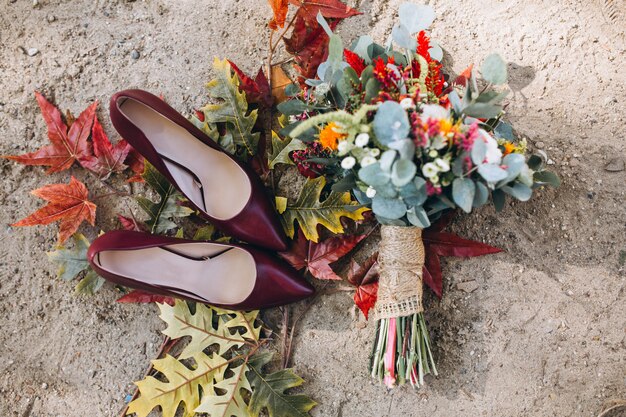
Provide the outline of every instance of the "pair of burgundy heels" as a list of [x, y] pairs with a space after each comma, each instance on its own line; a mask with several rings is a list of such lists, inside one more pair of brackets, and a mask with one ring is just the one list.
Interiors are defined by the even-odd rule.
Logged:
[[117, 284], [158, 294], [205, 303], [232, 309], [246, 310], [264, 308], [291, 303], [312, 295], [315, 289], [294, 269], [268, 252], [287, 250], [287, 240], [273, 207], [265, 194], [260, 179], [247, 167], [225, 152], [213, 141], [186, 119], [158, 97], [141, 90], [126, 90], [113, 95], [110, 104], [110, 113], [113, 124], [119, 133], [178, 189], [182, 192], [196, 210], [225, 233], [256, 246], [181, 239], [130, 231], [115, 231], [104, 234], [94, 241], [88, 251], [89, 262], [98, 274]]

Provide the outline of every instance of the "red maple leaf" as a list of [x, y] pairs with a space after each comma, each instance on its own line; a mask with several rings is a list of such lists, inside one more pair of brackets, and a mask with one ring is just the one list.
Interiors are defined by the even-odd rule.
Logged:
[[268, 0], [269, 3], [273, 11], [273, 18], [269, 21], [269, 26], [273, 31], [279, 28], [283, 28], [285, 23], [286, 17], [288, 10], [288, 0]]
[[48, 137], [51, 143], [34, 152], [18, 155], [2, 156], [26, 165], [49, 166], [48, 174], [65, 170], [71, 167], [76, 160], [81, 160], [92, 155], [92, 149], [88, 139], [95, 115], [95, 110], [97, 106], [97, 101], [88, 106], [75, 120], [67, 120], [71, 123], [69, 128], [63, 120], [62, 113], [39, 92], [35, 92], [36, 98], [48, 129]]
[[315, 278], [329, 280], [341, 280], [341, 277], [336, 274], [329, 265], [337, 261], [351, 251], [366, 235], [346, 235], [331, 237], [317, 243], [312, 242], [307, 240], [301, 230], [299, 229], [297, 238], [289, 251], [278, 254], [298, 270], [304, 270], [310, 272]]
[[366, 67], [365, 61], [357, 54], [352, 51], [348, 49], [344, 49], [344, 56], [346, 61], [355, 71], [360, 78], [362, 72]]
[[11, 226], [22, 226], [45, 225], [56, 221], [60, 221], [59, 230], [59, 243], [65, 242], [78, 228], [84, 219], [93, 226], [95, 221], [96, 205], [88, 200], [88, 191], [84, 184], [76, 179], [72, 176], [69, 184], [56, 184], [48, 185], [32, 191], [32, 194], [48, 201], [47, 205], [39, 209], [30, 215]]
[[127, 180], [129, 182], [144, 182], [142, 175], [144, 171], [145, 162], [145, 158], [141, 154], [131, 147], [129, 151], [125, 162], [133, 172], [135, 175]]
[[356, 305], [363, 313], [367, 320], [369, 311], [374, 306], [377, 299], [378, 283], [379, 275], [377, 261], [378, 253], [375, 253], [367, 259], [363, 265], [360, 265], [353, 260], [351, 262], [347, 278], [350, 283], [356, 287], [353, 298]]
[[352, 8], [343, 3], [339, 0], [288, 0], [292, 5], [300, 6], [297, 13], [301, 13], [305, 20], [309, 23], [316, 22], [318, 13], [321, 13], [324, 18], [337, 18], [342, 19], [361, 14], [358, 10]]
[[141, 231], [145, 232], [147, 230], [146, 229], [143, 224], [138, 222], [133, 218], [124, 216], [120, 214], [117, 215], [117, 216], [124, 230], [133, 231]]
[[246, 98], [249, 103], [257, 103], [262, 104], [267, 107], [271, 107], [274, 101], [271, 92], [268, 80], [261, 67], [254, 79], [253, 79], [247, 75], [232, 62], [229, 59], [229, 63], [241, 81], [239, 88], [246, 93]]
[[[324, 30], [315, 19], [310, 22], [306, 20], [306, 14], [300, 9], [297, 13], [291, 37], [284, 39], [287, 52], [293, 55], [298, 70], [303, 78], [314, 78], [320, 64], [327, 58], [329, 37]], [[329, 26], [334, 30], [340, 19], [328, 19]]]
[[175, 304], [174, 298], [166, 296], [154, 294], [146, 292], [139, 290], [134, 290], [130, 292], [117, 299], [117, 302], [122, 303], [150, 303], [155, 302], [162, 303], [166, 303], [172, 306]]
[[452, 233], [442, 231], [449, 223], [453, 215], [453, 211], [449, 215], [442, 217], [439, 221], [429, 228], [425, 229], [422, 236], [425, 248], [426, 257], [423, 272], [423, 280], [426, 285], [431, 288], [436, 295], [441, 298], [443, 289], [440, 256], [467, 257], [474, 257], [501, 252], [502, 250], [480, 242], [464, 239]]
[[92, 129], [92, 138], [94, 154], [80, 160], [81, 165], [86, 168], [97, 174], [100, 178], [105, 179], [113, 173], [118, 173], [123, 171], [128, 167], [124, 163], [132, 147], [122, 138], [113, 146], [105, 133], [97, 117], [95, 117]]

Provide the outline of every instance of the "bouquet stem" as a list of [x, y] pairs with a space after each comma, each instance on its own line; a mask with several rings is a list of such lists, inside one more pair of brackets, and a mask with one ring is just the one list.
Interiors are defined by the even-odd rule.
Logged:
[[424, 384], [424, 376], [429, 374], [438, 375], [435, 362], [432, 354], [430, 338], [422, 312], [406, 316], [383, 319], [379, 320], [374, 350], [371, 363], [371, 376], [382, 382], [389, 388], [409, 382], [413, 387], [418, 388]]

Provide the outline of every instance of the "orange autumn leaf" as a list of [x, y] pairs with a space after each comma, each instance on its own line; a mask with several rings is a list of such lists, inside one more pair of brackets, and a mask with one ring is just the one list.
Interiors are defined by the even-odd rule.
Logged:
[[48, 137], [51, 143], [34, 152], [18, 155], [9, 155], [4, 157], [26, 165], [32, 165], [49, 166], [48, 174], [65, 170], [71, 167], [75, 161], [87, 158], [92, 155], [92, 148], [88, 140], [95, 115], [97, 101], [93, 103], [74, 120], [68, 117], [69, 127], [63, 120], [61, 112], [39, 92], [34, 92], [48, 129]]
[[72, 176], [69, 184], [56, 184], [48, 185], [32, 191], [32, 194], [47, 201], [47, 205], [39, 209], [30, 215], [11, 226], [23, 226], [46, 225], [56, 221], [60, 221], [59, 230], [59, 243], [65, 242], [78, 228], [84, 220], [93, 225], [95, 221], [96, 205], [88, 200], [88, 191], [85, 185]]
[[100, 178], [105, 179], [109, 177], [112, 173], [118, 173], [123, 171], [128, 167], [124, 163], [132, 147], [124, 139], [120, 139], [114, 146], [110, 141], [103, 129], [97, 117], [93, 121], [92, 136], [94, 155], [82, 159], [80, 162], [83, 167], [97, 174]]
[[269, 26], [273, 31], [279, 28], [283, 28], [285, 23], [286, 17], [288, 10], [288, 0], [268, 0], [271, 7], [273, 11], [274, 17], [269, 21]]
[[287, 75], [281, 67], [277, 65], [273, 65], [271, 68], [271, 94], [274, 99], [276, 103], [280, 103], [288, 99], [285, 93], [285, 90], [288, 85], [292, 83], [291, 79]]

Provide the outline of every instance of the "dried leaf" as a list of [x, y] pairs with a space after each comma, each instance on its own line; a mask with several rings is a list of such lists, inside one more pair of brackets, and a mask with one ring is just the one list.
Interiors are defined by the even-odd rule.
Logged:
[[300, 270], [304, 269], [316, 278], [320, 279], [341, 280], [341, 277], [336, 274], [329, 265], [337, 261], [350, 252], [367, 235], [359, 235], [330, 237], [319, 243], [315, 243], [306, 239], [302, 231], [299, 229], [297, 238], [294, 242], [289, 252], [280, 253], [281, 257], [288, 261], [295, 269]]
[[270, 90], [270, 86], [266, 76], [262, 68], [259, 69], [257, 74], [254, 79], [248, 76], [232, 62], [228, 61], [230, 65], [240, 79], [240, 83], [239, 87], [241, 91], [245, 92], [247, 103], [259, 103], [268, 108], [272, 106], [274, 101]]
[[204, 395], [201, 404], [195, 410], [196, 413], [209, 413], [211, 417], [249, 416], [246, 403], [240, 390], [244, 389], [249, 392], [253, 391], [246, 376], [248, 369], [247, 363], [244, 363], [235, 368], [230, 368], [231, 376], [227, 377], [216, 383], [214, 387], [226, 393], [217, 395]]
[[98, 102], [93, 103], [82, 112], [69, 128], [64, 122], [60, 111], [43, 96], [39, 92], [35, 92], [36, 98], [47, 126], [50, 145], [45, 146], [34, 152], [15, 156], [2, 156], [26, 165], [38, 165], [51, 167], [45, 172], [49, 174], [65, 170], [71, 167], [75, 161], [90, 157], [92, 153], [92, 149], [88, 139], [95, 115], [95, 110]]
[[290, 3], [300, 7], [297, 13], [302, 13], [302, 14], [306, 21], [310, 24], [317, 21], [317, 16], [320, 12], [324, 18], [337, 18], [341, 19], [361, 14], [358, 10], [352, 8], [343, 3], [339, 0], [289, 0]]
[[182, 416], [191, 417], [195, 415], [195, 410], [201, 403], [200, 389], [203, 397], [215, 395], [214, 387], [215, 381], [222, 381], [228, 364], [227, 360], [216, 354], [209, 356], [203, 353], [198, 353], [194, 358], [196, 365], [194, 369], [190, 369], [174, 357], [167, 355], [162, 359], [157, 359], [152, 361], [154, 369], [159, 372], [166, 378], [167, 382], [161, 381], [152, 376], [148, 376], [135, 384], [139, 387], [140, 396], [129, 404], [127, 414], [135, 413], [137, 417], [146, 417], [154, 408], [161, 406], [162, 417], [174, 417], [179, 406], [184, 403]]
[[231, 74], [231, 66], [227, 60], [220, 60], [216, 58], [213, 63], [213, 67], [216, 77], [206, 85], [212, 98], [223, 100], [218, 104], [208, 104], [201, 109], [208, 123], [224, 123], [235, 144], [244, 148], [247, 154], [252, 155], [256, 154], [259, 137], [259, 132], [252, 133], [257, 117], [257, 111], [253, 110], [248, 113], [248, 105], [245, 94], [239, 90], [239, 76]]
[[277, 104], [281, 103], [289, 98], [287, 97], [285, 91], [286, 87], [292, 83], [291, 79], [287, 75], [283, 69], [278, 65], [273, 65], [271, 68], [271, 95]]
[[76, 179], [72, 176], [69, 184], [56, 184], [48, 185], [32, 191], [32, 194], [47, 201], [47, 205], [14, 224], [12, 226], [22, 226], [45, 225], [56, 221], [60, 221], [59, 230], [59, 243], [65, 242], [78, 228], [84, 220], [93, 225], [95, 221], [96, 205], [88, 200], [88, 191], [84, 184]]
[[292, 369], [283, 369], [268, 375], [263, 373], [262, 368], [271, 361], [272, 353], [264, 353], [253, 356], [249, 362], [250, 373], [249, 374], [249, 380], [253, 390], [248, 410], [251, 416], [256, 417], [260, 414], [263, 409], [266, 409], [270, 417], [305, 417], [309, 416], [309, 411], [318, 404], [305, 395], [301, 394], [290, 395], [284, 392], [292, 388], [299, 387], [305, 381], [294, 373]]
[[369, 311], [374, 306], [377, 299], [378, 283], [379, 274], [377, 260], [378, 252], [369, 257], [362, 266], [352, 260], [347, 278], [350, 283], [356, 287], [356, 290], [353, 298], [356, 305], [363, 313], [367, 320]]
[[173, 306], [175, 302], [174, 298], [166, 296], [154, 294], [146, 292], [139, 290], [134, 290], [116, 300], [120, 303], [164, 303]]
[[131, 170], [135, 175], [128, 179], [128, 182], [144, 182], [142, 175], [145, 168], [145, 158], [141, 154], [131, 147], [126, 159], [126, 163]]
[[80, 160], [81, 165], [87, 169], [92, 171], [97, 174], [100, 178], [105, 179], [109, 177], [112, 173], [118, 173], [124, 171], [127, 167], [124, 163], [131, 149], [131, 147], [125, 140], [121, 139], [113, 146], [104, 131], [99, 121], [96, 116], [93, 123], [92, 132], [92, 138], [94, 155], [91, 155]]
[[281, 220], [286, 233], [289, 237], [293, 238], [295, 233], [294, 222], [298, 222], [307, 240], [317, 242], [320, 238], [316, 227], [321, 224], [333, 233], [342, 234], [344, 230], [340, 218], [345, 217], [355, 220], [363, 220], [363, 213], [369, 209], [361, 206], [356, 202], [352, 201], [349, 193], [330, 192], [327, 198], [323, 202], [319, 200], [326, 181], [324, 177], [319, 177], [314, 179], [308, 179], [294, 204], [287, 204], [286, 210], [282, 213]]
[[306, 149], [306, 146], [301, 140], [288, 137], [283, 140], [282, 141], [276, 132], [272, 131], [272, 148], [268, 160], [269, 168], [273, 170], [276, 164], [281, 164], [294, 165], [294, 164], [290, 157], [290, 153], [296, 150]]
[[102, 286], [105, 282], [105, 279], [101, 277], [93, 270], [89, 270], [83, 279], [79, 281], [75, 288], [75, 294], [94, 295]]
[[89, 268], [89, 264], [87, 258], [87, 253], [90, 243], [82, 233], [76, 233], [72, 236], [73, 246], [70, 250], [65, 246], [60, 245], [53, 251], [47, 253], [48, 259], [58, 266], [57, 273], [57, 278], [67, 281], [74, 279], [79, 273]]
[[285, 23], [286, 17], [288, 10], [288, 0], [268, 0], [273, 12], [273, 18], [269, 21], [269, 26], [272, 30], [276, 30], [279, 28], [283, 28]]
[[146, 223], [150, 228], [150, 233], [162, 233], [177, 226], [171, 219], [173, 217], [185, 217], [191, 214], [193, 210], [180, 204], [179, 203], [182, 197], [163, 175], [150, 164], [146, 162], [144, 172], [142, 176], [147, 184], [155, 190], [160, 197], [159, 202], [154, 202], [144, 197], [138, 197], [137, 200], [141, 208], [149, 214], [150, 218]]

